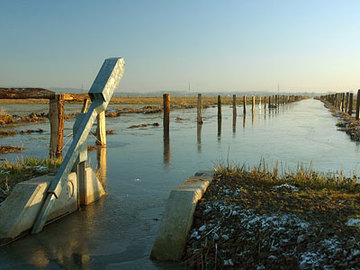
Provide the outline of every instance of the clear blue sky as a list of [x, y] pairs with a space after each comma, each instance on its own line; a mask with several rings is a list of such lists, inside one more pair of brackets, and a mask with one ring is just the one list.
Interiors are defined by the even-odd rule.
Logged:
[[89, 88], [104, 59], [113, 56], [123, 56], [126, 62], [126, 70], [119, 91], [187, 90], [189, 81], [194, 91], [247, 91], [276, 90], [279, 82], [282, 91], [300, 91], [355, 90], [360, 88], [360, 1], [300, 0], [264, 1], [215, 1], [211, 0], [197, 1], [151, 1], [147, 0], [109, 1], [78, 0], [74, 1], [0, 0], [0, 87], [54, 87]]

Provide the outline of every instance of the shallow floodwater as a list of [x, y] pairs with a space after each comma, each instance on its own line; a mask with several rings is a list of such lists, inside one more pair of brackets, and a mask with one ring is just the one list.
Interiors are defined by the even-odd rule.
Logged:
[[[104, 179], [107, 197], [57, 222], [46, 227], [42, 233], [24, 238], [0, 248], [0, 268], [22, 269], [40, 267], [51, 269], [87, 269], [176, 269], [181, 267], [175, 265], [154, 263], [148, 259], [164, 210], [166, 200], [171, 190], [196, 172], [202, 170], [208, 170], [220, 162], [256, 165], [263, 159], [271, 166], [278, 162], [281, 168], [296, 169], [299, 164], [318, 171], [333, 172], [342, 170], [348, 175], [360, 172], [357, 160], [360, 156], [359, 144], [351, 141], [348, 135], [337, 130], [335, 125], [337, 121], [319, 100], [305, 100], [297, 103], [281, 106], [279, 110], [262, 110], [260, 115], [256, 106], [256, 114], [252, 117], [250, 105], [247, 109], [248, 113], [244, 119], [242, 112], [242, 106], [238, 106], [238, 115], [234, 126], [231, 107], [224, 106], [221, 127], [217, 120], [217, 107], [203, 110], [204, 124], [199, 128], [196, 124], [196, 109], [171, 111], [170, 141], [164, 140], [162, 127], [154, 127], [141, 129], [128, 129], [130, 125], [157, 122], [162, 126], [162, 116], [158, 114], [149, 115], [133, 114], [107, 119], [107, 129], [113, 129], [117, 133], [107, 137], [109, 147], [101, 152], [89, 151], [90, 163], [96, 169], [98, 165], [97, 158], [101, 158], [103, 174], [108, 174]], [[1, 139], [1, 144], [23, 145], [25, 149], [23, 154], [0, 156], [0, 158], [14, 159], [29, 155], [47, 157], [49, 132], [43, 134], [18, 136]], [[29, 129], [42, 128], [49, 131], [48, 123], [27, 125]], [[66, 122], [67, 134], [71, 134], [73, 120]], [[88, 143], [93, 145], [95, 138], [89, 137]], [[70, 145], [70, 138], [65, 138], [65, 145]], [[22, 126], [17, 129], [28, 129]]]

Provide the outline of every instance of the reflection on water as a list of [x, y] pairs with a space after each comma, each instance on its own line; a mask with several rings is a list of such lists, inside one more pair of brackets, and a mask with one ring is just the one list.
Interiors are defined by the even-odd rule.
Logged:
[[233, 134], [236, 134], [236, 124], [237, 118], [236, 114], [233, 114], [233, 119], [232, 128]]
[[255, 113], [256, 112], [252, 111], [252, 127], [254, 125], [255, 121]]
[[163, 148], [164, 146], [163, 155], [163, 160], [165, 165], [169, 165], [170, 163], [171, 158], [170, 155], [170, 140], [169, 133], [164, 133], [163, 140]]
[[218, 123], [217, 128], [218, 126], [217, 133], [217, 137], [219, 143], [221, 141], [222, 125], [222, 119], [220, 118], [218, 118]]
[[107, 150], [106, 146], [102, 146], [97, 148], [97, 160], [98, 164], [97, 165], [97, 175], [102, 184], [105, 184], [106, 182], [107, 168]]
[[198, 153], [201, 153], [201, 136], [202, 128], [202, 124], [197, 124], [197, 145]]
[[[277, 161], [284, 162], [284, 167], [295, 168], [299, 162], [306, 165], [312, 161], [314, 170], [325, 171], [344, 170], [345, 173], [360, 172], [360, 144], [351, 142], [348, 135], [337, 130], [335, 125], [337, 121], [319, 101], [307, 100], [289, 105], [281, 105], [280, 109], [268, 109], [267, 117], [257, 118], [259, 111], [255, 112], [256, 122], [252, 128], [244, 128], [253, 115], [243, 115], [243, 132], [236, 132], [236, 122], [233, 118], [233, 109], [229, 106], [224, 106], [222, 122], [217, 122], [217, 107], [203, 110], [204, 124], [196, 126], [196, 110], [172, 110], [171, 117], [175, 120], [177, 116], [188, 120], [171, 122], [172, 141], [171, 148], [171, 166], [163, 166], [170, 163], [170, 138], [164, 135], [162, 128], [128, 129], [132, 124], [161, 122], [162, 118], [161, 114], [143, 115], [126, 115], [116, 118], [110, 118], [107, 122], [107, 128], [115, 130], [116, 134], [107, 137], [108, 148], [89, 152], [89, 159], [98, 164], [99, 175], [106, 175], [106, 187], [107, 197], [46, 227], [42, 233], [23, 238], [5, 247], [0, 248], [0, 269], [30, 269], [36, 268], [57, 269], [177, 269], [174, 265], [158, 265], [148, 259], [170, 191], [199, 170], [211, 169], [213, 165], [225, 160], [250, 166], [257, 166], [261, 158], [267, 160], [270, 169]], [[15, 144], [16, 140], [24, 140], [25, 152], [35, 148], [33, 152], [26, 152], [47, 156], [47, 145], [35, 144], [36, 136], [27, 135], [1, 139], [6, 144]], [[71, 127], [71, 122], [65, 122], [66, 126]], [[339, 158], [338, 153], [347, 153]], [[197, 150], [194, 144], [197, 139]], [[247, 108], [251, 110], [251, 103]]]

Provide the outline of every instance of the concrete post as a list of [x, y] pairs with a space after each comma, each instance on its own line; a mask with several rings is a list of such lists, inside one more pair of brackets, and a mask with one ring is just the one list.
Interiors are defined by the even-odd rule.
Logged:
[[103, 111], [99, 113], [97, 117], [97, 123], [96, 138], [97, 136], [96, 144], [99, 145], [105, 146], [106, 144], [106, 124], [105, 111]]

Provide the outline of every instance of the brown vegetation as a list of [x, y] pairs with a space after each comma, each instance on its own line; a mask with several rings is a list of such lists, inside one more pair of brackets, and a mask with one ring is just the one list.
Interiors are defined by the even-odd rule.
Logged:
[[4, 146], [0, 145], [0, 154], [6, 154], [16, 152], [23, 151], [24, 149], [23, 147], [15, 146]]
[[358, 227], [347, 226], [349, 219], [360, 217], [360, 201], [359, 186], [356, 182], [356, 177], [351, 178], [322, 176], [316, 173], [300, 171], [293, 174], [286, 174], [282, 177], [277, 176], [277, 172], [270, 172], [256, 168], [252, 170], [221, 168], [208, 188], [203, 198], [199, 202], [195, 212], [193, 226], [187, 242], [184, 261], [188, 267], [199, 269], [331, 269], [358, 269], [360, 265], [360, 231]]

